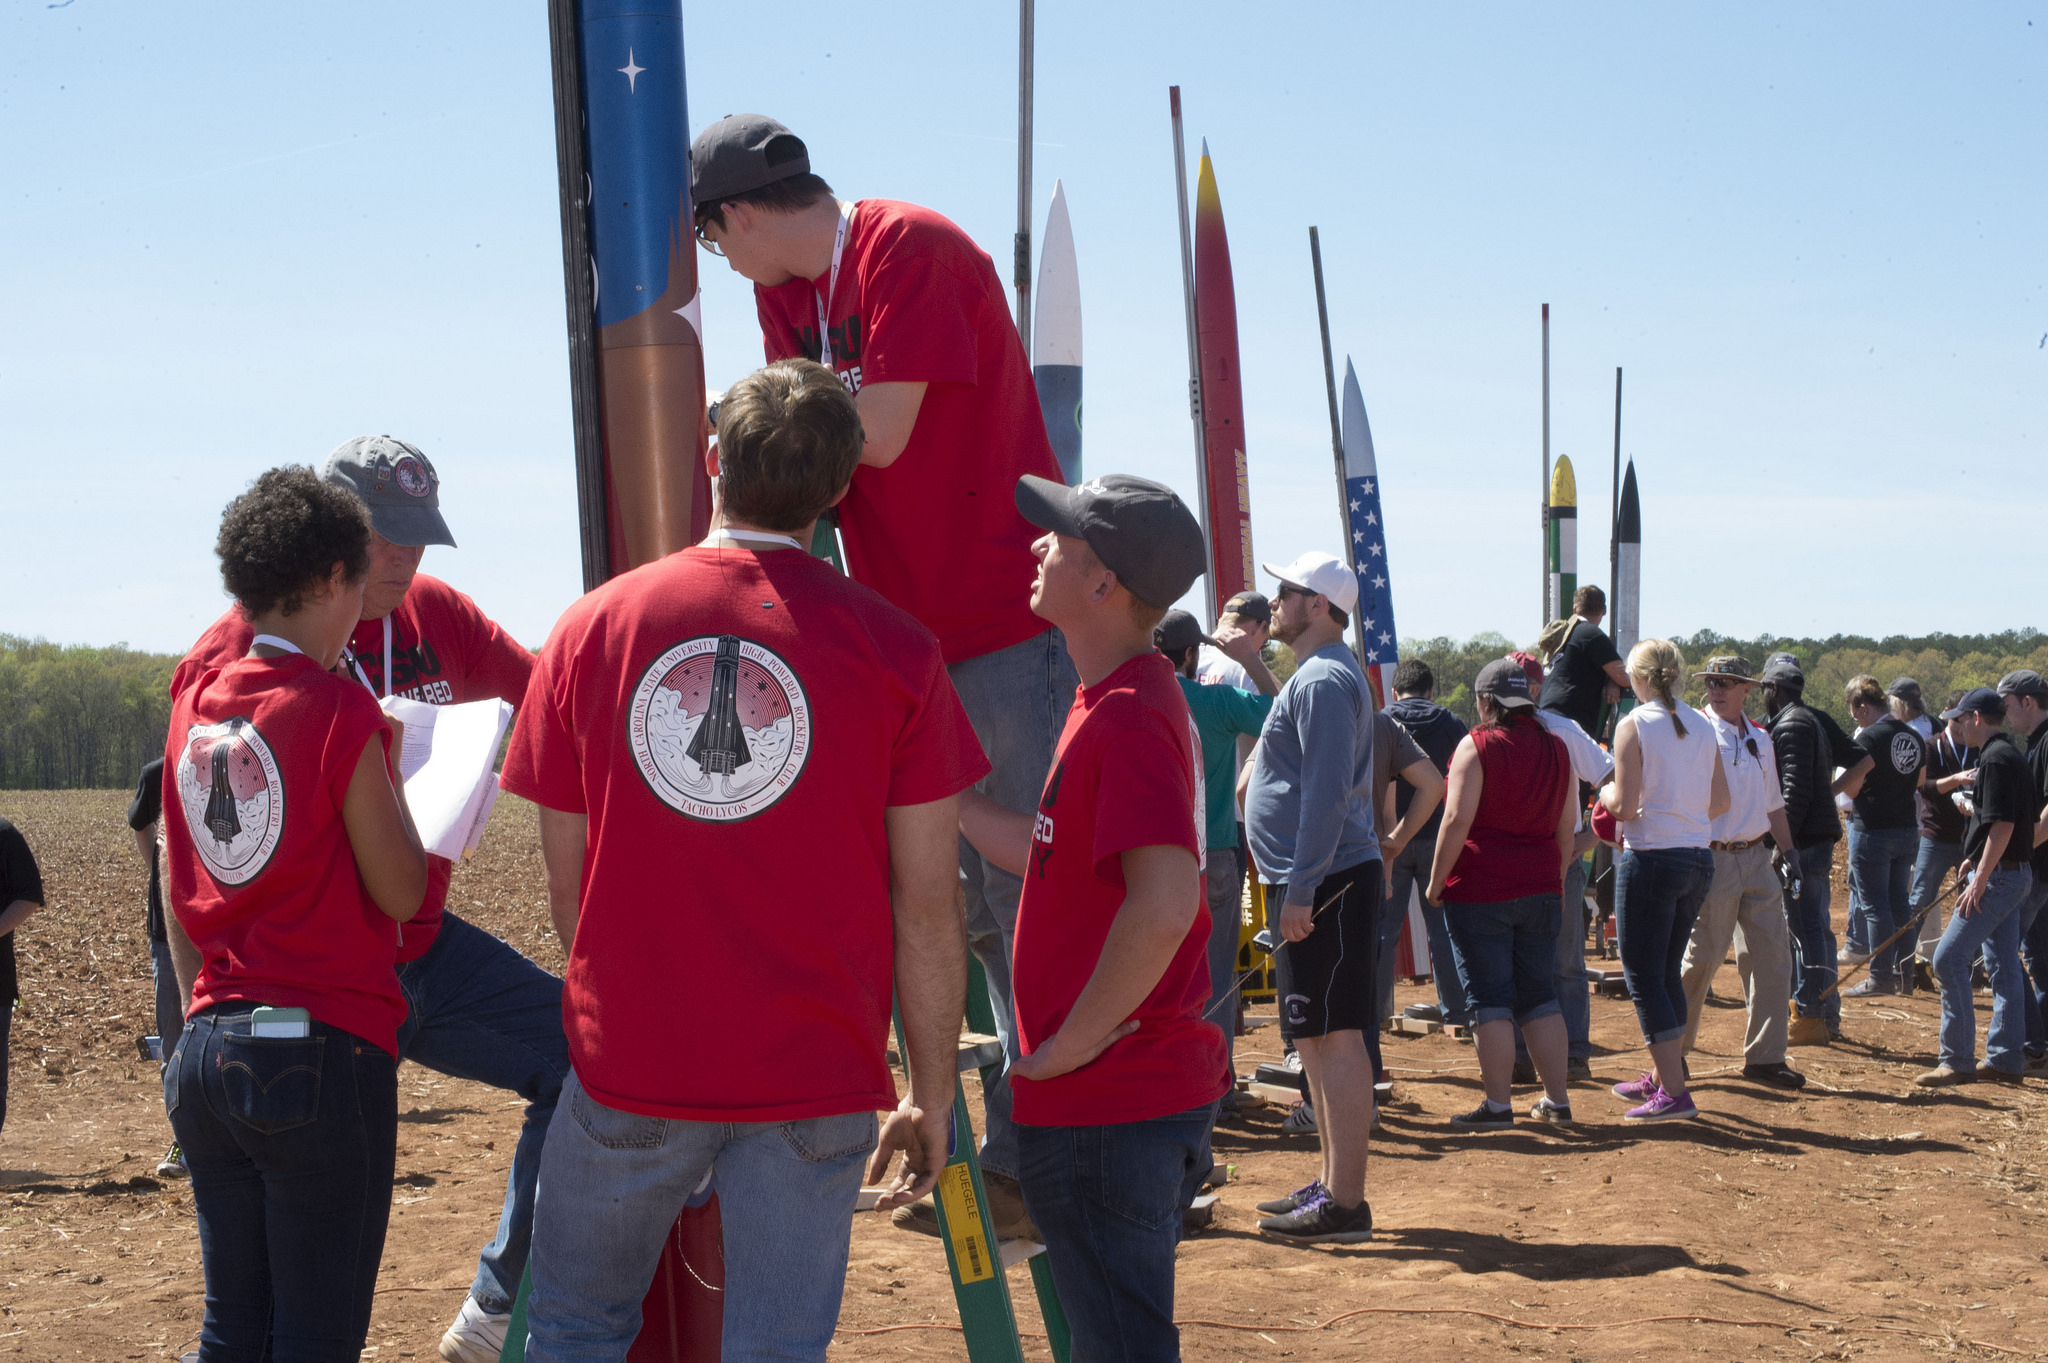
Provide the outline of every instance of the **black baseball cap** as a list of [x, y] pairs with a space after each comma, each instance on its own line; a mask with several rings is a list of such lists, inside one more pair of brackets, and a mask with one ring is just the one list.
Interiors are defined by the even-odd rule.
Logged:
[[2015, 669], [2004, 675], [1996, 685], [1996, 694], [2002, 698], [2018, 695], [2030, 697], [2038, 701], [2048, 702], [2048, 684], [2039, 673], [2031, 669]]
[[353, 490], [366, 505], [373, 530], [392, 544], [407, 546], [443, 545], [454, 548], [456, 542], [438, 508], [438, 476], [428, 458], [414, 445], [387, 435], [360, 436], [344, 442], [328, 455], [322, 470], [324, 481]]
[[1791, 653], [1779, 652], [1769, 656], [1757, 680], [1762, 684], [1803, 691], [1805, 680], [1803, 672], [1796, 658]]
[[1533, 710], [1535, 704], [1529, 693], [1529, 679], [1523, 664], [1514, 658], [1501, 658], [1487, 664], [1479, 673], [1474, 685], [1475, 694], [1489, 696], [1505, 708]]
[[1200, 624], [1192, 614], [1183, 610], [1169, 610], [1154, 633], [1155, 646], [1168, 654], [1176, 654], [1198, 644], [1216, 645], [1215, 640], [1202, 631]]
[[1264, 594], [1254, 591], [1237, 593], [1224, 604], [1222, 613], [1236, 616], [1237, 620], [1270, 625], [1271, 617], [1270, 601]]
[[1891, 682], [1886, 692], [1888, 696], [1902, 700], [1917, 708], [1921, 708], [1923, 704], [1922, 689], [1917, 680], [1909, 676], [1901, 676]]
[[784, 125], [761, 114], [728, 115], [706, 128], [693, 143], [690, 151], [691, 199], [695, 213], [700, 216], [722, 201], [762, 188], [770, 184], [811, 173], [807, 146]]
[[1073, 488], [1033, 474], [1020, 476], [1014, 493], [1018, 510], [1031, 525], [1083, 540], [1133, 595], [1150, 606], [1162, 608], [1180, 598], [1207, 569], [1207, 551], [1200, 524], [1174, 491], [1162, 484], [1134, 476], [1112, 474], [1093, 478]]
[[1993, 720], [2002, 719], [2005, 713], [2005, 704], [1996, 691], [1989, 687], [1980, 686], [1969, 689], [1955, 705], [1943, 712], [1941, 716], [1944, 720], [1953, 720], [1966, 713], [1975, 713]]

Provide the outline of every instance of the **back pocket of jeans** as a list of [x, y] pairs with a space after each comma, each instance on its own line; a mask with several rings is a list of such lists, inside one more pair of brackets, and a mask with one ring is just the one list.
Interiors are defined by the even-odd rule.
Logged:
[[324, 1037], [284, 1038], [229, 1035], [219, 1038], [219, 1064], [228, 1117], [260, 1134], [275, 1135], [311, 1124], [318, 1117], [323, 1059], [326, 1046]]
[[810, 1163], [830, 1163], [856, 1155], [864, 1155], [875, 1147], [878, 1132], [877, 1117], [872, 1111], [784, 1122], [781, 1127], [784, 1139], [798, 1157]]
[[570, 1116], [594, 1143], [608, 1150], [654, 1150], [664, 1145], [669, 1120], [608, 1107], [589, 1096], [579, 1083], [569, 1096]]

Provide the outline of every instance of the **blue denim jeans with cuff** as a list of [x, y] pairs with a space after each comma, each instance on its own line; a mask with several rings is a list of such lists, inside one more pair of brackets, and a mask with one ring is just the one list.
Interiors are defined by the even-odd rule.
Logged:
[[[1050, 629], [1018, 644], [947, 665], [949, 676], [992, 770], [975, 788], [1009, 810], [1027, 815], [1035, 811], [1079, 680], [1059, 630]], [[969, 948], [983, 968], [998, 1037], [1005, 1051], [1005, 1073], [983, 1086], [984, 1134], [978, 1157], [983, 1173], [1018, 1176], [1015, 1124], [1006, 1068], [1020, 1059], [1010, 969], [1022, 880], [978, 854], [963, 836], [958, 845]]]
[[1619, 956], [1645, 1041], [1650, 1044], [1683, 1039], [1688, 1011], [1682, 981], [1683, 958], [1698, 914], [1710, 888], [1713, 871], [1712, 851], [1703, 847], [1640, 850], [1626, 846], [1617, 864], [1615, 903]]
[[[1919, 914], [1941, 897], [1943, 881], [1960, 865], [1964, 851], [1960, 842], [1943, 842], [1921, 837], [1913, 870], [1909, 902], [1909, 918]], [[1933, 954], [1942, 932], [1944, 917], [1940, 911], [1933, 911], [1922, 918], [1917, 934], [1916, 955], [1931, 964]]]
[[533, 1277], [525, 1358], [532, 1363], [619, 1363], [641, 1329], [641, 1307], [671, 1226], [715, 1164], [724, 1251], [723, 1356], [728, 1359], [823, 1360], [836, 1328], [848, 1260], [851, 1225], [864, 1162], [876, 1144], [877, 1116], [867, 1111], [802, 1120], [759, 1123], [697, 1122], [646, 1116], [605, 1106], [589, 1096], [573, 1073], [565, 1084], [542, 1155], [531, 1262]]
[[1996, 867], [1974, 914], [1954, 913], [1937, 948], [1932, 968], [1941, 987], [1940, 1062], [1958, 1071], [1975, 1072], [1975, 1004], [1971, 981], [1972, 967], [1981, 947], [1993, 997], [1992, 1015], [1987, 1038], [1986, 1065], [2012, 1075], [2024, 1072], [2026, 980], [2020, 956], [2024, 912], [2034, 885], [2031, 871], [2023, 865]]
[[1129, 1123], [1081, 1127], [1020, 1126], [1021, 1180], [1027, 1211], [1046, 1239], [1047, 1259], [1073, 1336], [1072, 1363], [1179, 1363], [1179, 1334], [1174, 1322], [1175, 1252], [1182, 1233], [1182, 1211], [1192, 1200], [1211, 1165], [1210, 1136], [1216, 1105], [1211, 1103], [1165, 1117]]
[[[1574, 857], [1565, 869], [1561, 911], [1558, 922], [1553, 965], [1553, 985], [1566, 1026], [1568, 1060], [1590, 1062], [1590, 979], [1585, 962], [1586, 925], [1585, 908], [1586, 863], [1584, 857]], [[1516, 1035], [1517, 1063], [1530, 1062], [1524, 1038], [1518, 1029]]]
[[306, 1038], [253, 1037], [250, 1003], [226, 1003], [190, 1017], [163, 1073], [163, 1099], [189, 1169], [207, 1294], [198, 1352], [210, 1363], [355, 1363], [366, 1342], [391, 1200], [396, 1131], [396, 1061], [390, 1052], [338, 1028], [314, 1021]]
[[1534, 895], [1496, 903], [1446, 903], [1446, 918], [1460, 974], [1468, 989], [1476, 1025], [1502, 1021], [1529, 1023], [1560, 1012], [1552, 973], [1561, 907], [1559, 895]]

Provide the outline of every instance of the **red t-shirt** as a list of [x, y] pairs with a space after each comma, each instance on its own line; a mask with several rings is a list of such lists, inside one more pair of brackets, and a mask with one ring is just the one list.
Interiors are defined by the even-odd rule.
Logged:
[[[435, 577], [418, 573], [398, 607], [383, 619], [360, 622], [349, 648], [375, 696], [393, 694], [432, 704], [454, 704], [495, 697], [520, 705], [534, 664], [533, 656], [479, 610], [471, 598]], [[223, 667], [248, 652], [254, 633], [238, 607], [232, 607], [197, 640], [173, 674], [170, 690], [174, 701], [203, 671]], [[452, 861], [429, 854], [429, 885], [419, 913], [403, 927], [400, 963], [423, 956], [437, 936], [452, 875]], [[391, 625], [390, 686], [386, 687], [385, 621]]]
[[[1181, 846], [1201, 860], [1203, 813], [1201, 742], [1171, 665], [1156, 651], [1128, 661], [1095, 686], [1078, 689], [1040, 800], [1018, 916], [1013, 971], [1021, 1051], [1028, 1054], [1057, 1031], [1095, 969], [1111, 926], [1127, 895], [1120, 854], [1145, 846]], [[1015, 1119], [1031, 1125], [1097, 1125], [1139, 1121], [1174, 1114], [1217, 1099], [1231, 1086], [1224, 1036], [1217, 1022], [1204, 1017], [1212, 988], [1207, 965], [1210, 919], [1199, 880], [1193, 885], [1194, 918], [1161, 979], [1134, 1014], [1141, 1026], [1088, 1065], [1046, 1081], [1012, 1078]]]
[[1470, 732], [1484, 774], [1479, 806], [1455, 866], [1446, 878], [1444, 901], [1458, 904], [1501, 903], [1529, 896], [1562, 893], [1562, 874], [1556, 832], [1565, 801], [1574, 789], [1569, 755], [1563, 743], [1531, 716], [1511, 718], [1505, 726], [1480, 726]]
[[[785, 1121], [895, 1106], [886, 1055], [895, 956], [885, 809], [951, 797], [989, 771], [929, 630], [807, 552], [694, 547], [621, 575], [572, 604], [551, 633], [513, 732], [501, 785], [547, 808], [588, 814], [578, 927], [564, 980], [564, 1021], [577, 1076], [600, 1103], [644, 1115], [700, 1121]], [[741, 1035], [758, 1063], [732, 1064], [705, 1039]]]
[[374, 700], [360, 685], [325, 672], [301, 654], [270, 659], [246, 658], [200, 676], [174, 701], [165, 756], [163, 799], [167, 882], [174, 912], [202, 958], [189, 1013], [231, 1000], [307, 1009], [313, 1017], [394, 1053], [405, 1006], [394, 972], [399, 926], [377, 908], [361, 881], [342, 816], [342, 805], [365, 743], [390, 732]]
[[[1038, 534], [1015, 510], [1014, 487], [1023, 473], [1062, 480], [1006, 294], [989, 257], [954, 222], [917, 205], [872, 199], [859, 202], [852, 215], [828, 312], [833, 369], [856, 395], [865, 383], [926, 382], [925, 392], [907, 445], [889, 468], [860, 466], [839, 512], [850, 572], [934, 631], [949, 664], [1011, 646], [1046, 630], [1027, 604], [1037, 568], [1029, 547]], [[833, 276], [755, 288], [767, 359], [819, 358], [819, 299]]]

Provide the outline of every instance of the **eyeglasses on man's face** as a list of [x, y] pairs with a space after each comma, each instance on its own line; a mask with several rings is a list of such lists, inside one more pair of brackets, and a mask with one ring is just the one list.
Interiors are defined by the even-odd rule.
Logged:
[[693, 226], [693, 233], [698, 244], [715, 256], [723, 258], [725, 254], [720, 244], [707, 236], [706, 232], [711, 220], [706, 218], [696, 220]]

